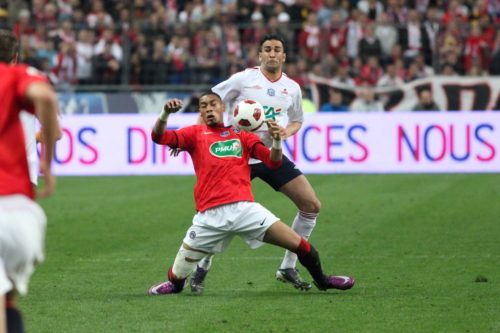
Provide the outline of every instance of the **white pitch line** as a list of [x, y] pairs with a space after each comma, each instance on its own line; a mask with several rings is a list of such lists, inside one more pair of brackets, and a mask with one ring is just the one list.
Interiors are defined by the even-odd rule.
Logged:
[[[421, 255], [417, 256], [404, 256], [400, 257], [394, 256], [351, 256], [345, 257], [341, 256], [337, 257], [320, 257], [323, 259], [393, 259], [463, 259], [461, 258], [479, 259], [500, 258], [500, 255], [467, 256], [438, 256]], [[175, 258], [162, 257], [161, 259], [155, 258], [126, 258], [110, 259], [106, 258], [96, 259], [90, 259], [80, 258], [75, 261], [78, 262], [119, 262], [142, 261], [159, 261], [175, 260]], [[283, 257], [215, 257], [219, 260], [281, 260]], [[48, 261], [53, 261], [49, 259]]]

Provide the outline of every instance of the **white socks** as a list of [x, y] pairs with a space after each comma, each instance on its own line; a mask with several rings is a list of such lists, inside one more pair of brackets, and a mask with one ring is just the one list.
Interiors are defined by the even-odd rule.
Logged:
[[[206, 253], [195, 251], [188, 250], [181, 246], [177, 255], [175, 259], [174, 264], [172, 268], [172, 272], [176, 279], [183, 279], [190, 275], [200, 260], [205, 257]], [[190, 261], [185, 260], [189, 259]]]
[[[299, 210], [297, 216], [296, 216], [292, 225], [292, 229], [303, 238], [307, 241], [316, 223], [316, 219], [319, 213], [309, 213]], [[286, 250], [285, 256], [281, 265], [279, 269], [295, 268], [296, 263], [297, 259], [297, 255], [293, 252]]]
[[199, 267], [204, 269], [207, 270], [210, 268], [212, 261], [212, 259], [214, 255], [214, 253], [208, 253], [199, 263], [198, 265]]

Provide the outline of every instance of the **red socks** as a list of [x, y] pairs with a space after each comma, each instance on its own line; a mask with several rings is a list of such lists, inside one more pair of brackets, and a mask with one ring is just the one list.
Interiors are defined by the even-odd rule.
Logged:
[[311, 251], [311, 247], [310, 243], [306, 240], [302, 238], [301, 237], [301, 241], [299, 245], [295, 251], [292, 251], [297, 254], [298, 257], [301, 257], [306, 255]]

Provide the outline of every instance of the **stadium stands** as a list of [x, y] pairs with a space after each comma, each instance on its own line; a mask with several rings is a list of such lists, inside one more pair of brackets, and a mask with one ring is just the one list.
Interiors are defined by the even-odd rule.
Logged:
[[10, 2], [12, 6], [0, 8], [0, 24], [13, 28], [21, 42], [20, 61], [34, 66], [47, 73], [57, 87], [80, 85], [123, 85], [138, 86], [145, 85], [216, 84], [230, 75], [247, 67], [258, 65], [258, 41], [265, 33], [276, 33], [285, 37], [288, 55], [286, 72], [301, 85], [307, 85], [307, 72], [326, 78], [334, 78], [347, 72], [356, 85], [377, 85], [388, 69], [397, 80], [384, 80], [380, 82], [408, 82], [437, 74], [445, 76], [479, 76], [499, 74], [500, 36], [495, 27], [500, 15], [500, 2], [495, 0], [451, 0], [438, 2], [430, 0], [318, 0], [314, 1], [296, 0], [197, 0], [187, 1], [133, 0], [125, 1], [107, 0], [34, 0]]

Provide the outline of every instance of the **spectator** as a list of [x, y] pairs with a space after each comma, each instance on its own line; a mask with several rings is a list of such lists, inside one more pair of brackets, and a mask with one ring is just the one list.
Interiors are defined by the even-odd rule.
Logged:
[[419, 70], [414, 61], [413, 63], [411, 63], [408, 69], [406, 79], [405, 77], [405, 82], [411, 82], [419, 79]]
[[32, 0], [32, 15], [34, 19], [36, 24], [42, 24], [44, 19], [44, 8], [46, 0]]
[[375, 85], [378, 81], [383, 75], [383, 71], [379, 64], [378, 58], [374, 56], [370, 56], [367, 61], [366, 65], [364, 65], [361, 69], [361, 77], [364, 83], [370, 85]]
[[287, 62], [286, 65], [285, 70], [286, 68], [286, 76], [299, 84], [300, 88], [301, 87], [305, 86], [306, 81], [303, 81], [302, 77], [299, 76], [299, 73], [298, 68], [296, 63], [292, 62]]
[[380, 16], [378, 23], [375, 29], [375, 37], [380, 41], [382, 53], [384, 58], [388, 58], [391, 52], [393, 46], [398, 40], [398, 31], [394, 26], [389, 23], [389, 18], [388, 14], [384, 12]]
[[[86, 17], [87, 24], [89, 28], [94, 28], [98, 27], [98, 23], [101, 19], [103, 25], [108, 25], [113, 23], [113, 20], [110, 14], [106, 13], [104, 10], [104, 5], [102, 1], [100, 0], [94, 0], [92, 4], [92, 9], [91, 11]], [[102, 49], [105, 48], [103, 44]]]
[[363, 63], [360, 57], [358, 57], [353, 60], [352, 65], [349, 69], [349, 76], [352, 77], [356, 85], [360, 86], [363, 85], [364, 81], [362, 77], [362, 71]]
[[446, 25], [456, 20], [462, 23], [466, 23], [468, 20], [468, 10], [466, 6], [460, 4], [459, 1], [455, 0], [450, 0], [448, 4], [448, 6], [447, 10], [441, 18], [441, 23], [445, 25]]
[[400, 0], [388, 0], [386, 13], [387, 13], [389, 18], [389, 22], [393, 24], [405, 24], [407, 21], [408, 16], [408, 12], [406, 8], [401, 6], [400, 4]]
[[54, 64], [53, 60], [54, 60], [57, 53], [58, 53], [56, 50], [54, 41], [52, 39], [48, 39], [48, 40], [41, 44], [37, 52], [37, 57], [40, 61], [43, 59], [48, 59], [48, 69], [52, 69]]
[[360, 40], [359, 45], [359, 50], [358, 55], [360, 56], [364, 63], [366, 63], [369, 57], [376, 57], [380, 61], [382, 53], [381, 43], [375, 35], [375, 26], [371, 24], [366, 27], [365, 36]]
[[57, 35], [55, 37], [56, 46], [59, 46], [58, 45], [61, 41], [70, 44], [72, 44], [76, 42], [75, 34], [72, 23], [70, 20], [65, 20], [60, 23], [61, 28], [57, 31]]
[[412, 111], [440, 111], [439, 107], [433, 100], [431, 91], [427, 89], [425, 89], [420, 92], [419, 97], [419, 102], [413, 107]]
[[364, 28], [367, 21], [367, 18], [365, 14], [361, 13], [354, 7], [351, 11], [350, 19], [348, 22], [347, 40], [346, 42], [347, 48], [347, 52], [348, 56], [352, 59], [356, 58], [358, 54], [358, 46], [360, 42], [364, 35]]
[[442, 67], [441, 75], [444, 76], [459, 76], [459, 74], [457, 73], [452, 65], [448, 63], [445, 63]]
[[381, 102], [375, 100], [374, 92], [372, 87], [367, 86], [361, 91], [361, 96], [355, 99], [351, 106], [351, 111], [356, 112], [384, 112], [384, 107]]
[[496, 33], [494, 42], [492, 43], [491, 50], [491, 61], [489, 67], [490, 73], [493, 75], [500, 75], [500, 31], [499, 29]]
[[286, 46], [287, 44], [287, 49], [286, 51], [287, 55], [292, 56], [297, 53], [296, 46], [294, 29], [290, 28], [290, 15], [287, 13], [281, 13], [277, 16], [278, 26], [278, 30], [277, 34], [281, 36], [285, 41]]
[[307, 24], [301, 32], [298, 37], [298, 44], [304, 51], [303, 57], [304, 56], [313, 61], [316, 61], [320, 59], [320, 29], [317, 18], [316, 14], [312, 13], [308, 14]]
[[404, 51], [404, 55], [409, 58], [412, 58], [419, 53], [425, 53], [429, 51], [429, 40], [426, 38], [427, 34], [424, 30], [420, 23], [418, 13], [415, 9], [409, 10], [408, 21], [405, 27], [400, 30], [399, 35], [399, 41]]
[[440, 25], [437, 17], [435, 8], [432, 7], [427, 9], [426, 14], [426, 19], [423, 24], [423, 31], [427, 37], [425, 37], [429, 42], [429, 47], [428, 52], [424, 54], [426, 64], [432, 64], [433, 59], [435, 54], [437, 54], [439, 50], [437, 48], [437, 39], [439, 35], [440, 29]]
[[381, 15], [384, 11], [384, 7], [383, 7], [382, 3], [376, 0], [362, 0], [357, 3], [357, 8], [362, 12], [372, 21], [377, 21], [379, 20]]
[[340, 91], [332, 90], [331, 92], [330, 90], [329, 102], [322, 105], [320, 109], [320, 112], [345, 112], [349, 111], [347, 107], [343, 102], [343, 97], [341, 92]]
[[92, 60], [93, 76], [96, 84], [118, 84], [120, 80], [119, 74], [120, 64], [118, 60], [113, 56], [112, 49], [113, 43], [110, 41], [105, 41], [103, 52], [98, 54], [94, 56]]
[[418, 69], [418, 77], [420, 78], [424, 78], [434, 76], [435, 72], [433, 68], [432, 67], [425, 64], [425, 59], [423, 54], [419, 54], [414, 57], [413, 61], [417, 67]]
[[88, 27], [83, 10], [81, 8], [77, 7], [72, 10], [70, 19], [73, 25], [74, 29], [78, 30], [83, 29], [87, 29]]
[[348, 67], [344, 66], [340, 66], [337, 71], [337, 75], [331, 80], [331, 83], [337, 85], [342, 85], [347, 87], [354, 88], [356, 85], [355, 81], [348, 75], [349, 72]]
[[463, 75], [465, 74], [465, 70], [463, 65], [463, 61], [460, 61], [459, 57], [460, 56], [453, 52], [450, 52], [446, 55], [444, 63], [450, 65], [454, 68], [454, 71], [459, 75]]
[[386, 66], [386, 73], [378, 80], [377, 85], [379, 87], [400, 87], [404, 85], [404, 81], [396, 75], [396, 70], [394, 64], [390, 64]]
[[150, 38], [155, 39], [162, 38], [164, 39], [166, 35], [166, 28], [160, 15], [156, 13], [151, 13], [153, 14], [150, 14], [149, 18], [142, 26], [142, 30], [146, 36], [147, 35]]
[[49, 32], [49, 34], [56, 31], [58, 27], [57, 12], [57, 8], [54, 4], [49, 2], [49, 3], [45, 4], [43, 8], [43, 15], [40, 23], [44, 24]]
[[94, 54], [93, 39], [94, 41], [94, 32], [90, 30], [83, 29], [78, 32], [78, 42], [76, 43], [77, 63], [77, 77], [80, 84], [87, 84], [91, 83], [92, 69], [92, 58]]
[[263, 19], [264, 19], [263, 15], [260, 11], [255, 11], [251, 16], [251, 22], [252, 20], [251, 27], [244, 30], [243, 37], [243, 45], [247, 48], [253, 46], [258, 46], [261, 38], [268, 33], [268, 29], [264, 25]]
[[13, 30], [14, 33], [17, 37], [19, 40], [21, 37], [21, 35], [30, 35], [34, 33], [34, 30], [31, 24], [31, 20], [30, 18], [31, 16], [29, 10], [25, 9], [23, 9], [19, 11], [18, 18], [18, 22], [14, 25]]
[[481, 27], [477, 24], [473, 25], [470, 33], [465, 43], [464, 56], [464, 66], [466, 71], [469, 70], [472, 65], [472, 59], [478, 58], [482, 68], [486, 67], [485, 61], [489, 51], [489, 45], [482, 33]]
[[105, 44], [109, 42], [111, 45], [111, 52], [113, 56], [116, 61], [121, 62], [123, 54], [123, 50], [118, 41], [120, 37], [115, 36], [114, 32], [112, 28], [106, 28], [103, 32], [101, 37], [94, 47], [94, 55], [98, 55], [104, 52], [104, 48]]
[[330, 22], [324, 26], [327, 36], [327, 40], [329, 43], [330, 53], [334, 55], [339, 55], [339, 49], [346, 44], [347, 30], [348, 32], [347, 24], [343, 22], [340, 11], [335, 11], [332, 15]]
[[341, 12], [341, 8], [337, 5], [337, 0], [325, 0], [323, 5], [321, 9], [318, 10], [317, 15], [319, 25], [322, 27], [329, 23], [334, 13], [339, 13], [341, 20], [343, 20]]
[[74, 44], [61, 41], [59, 45], [59, 53], [54, 56], [52, 72], [57, 78], [59, 85], [66, 87], [77, 83], [77, 59], [76, 52]]

